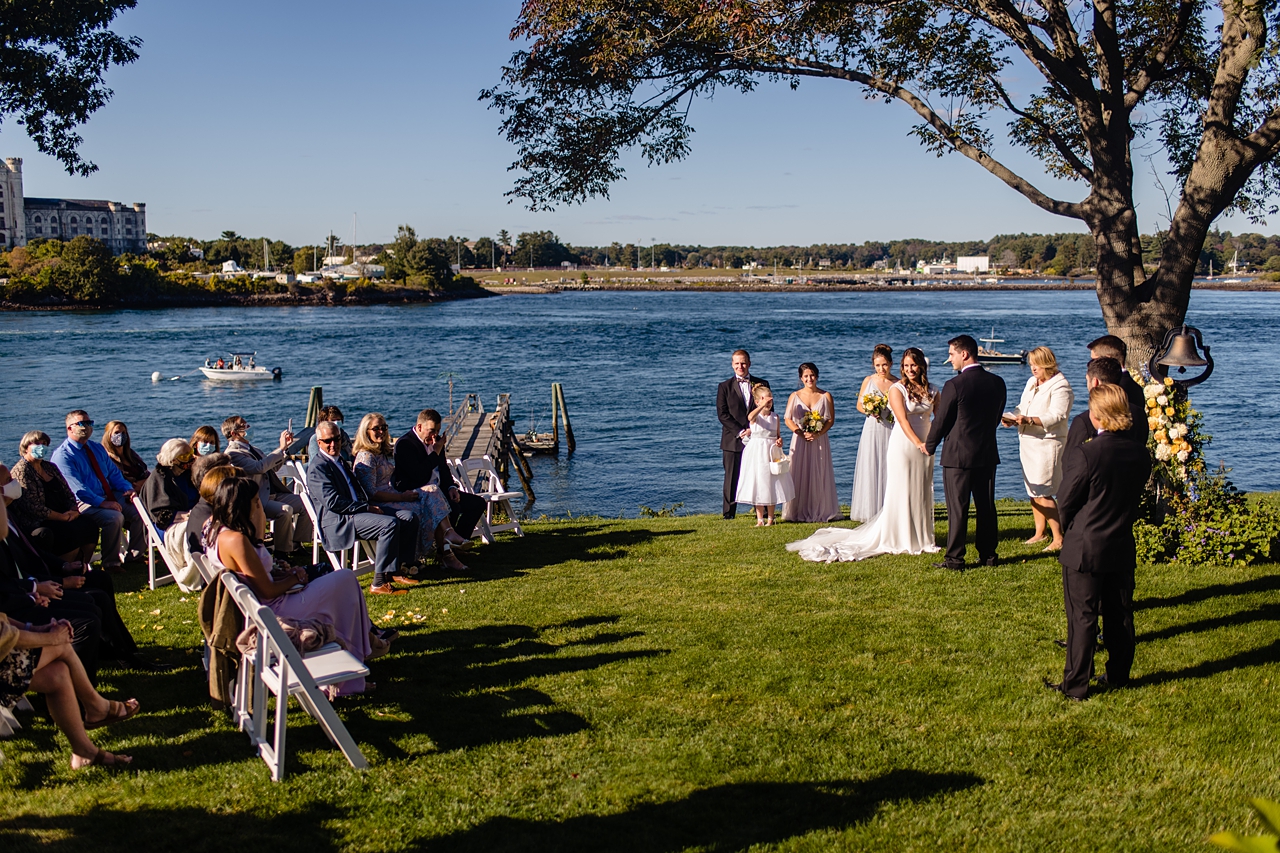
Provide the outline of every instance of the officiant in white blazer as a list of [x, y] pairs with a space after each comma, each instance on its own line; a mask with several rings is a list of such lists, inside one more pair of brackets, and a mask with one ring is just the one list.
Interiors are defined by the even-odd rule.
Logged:
[[1018, 427], [1020, 458], [1027, 493], [1031, 499], [1036, 532], [1025, 544], [1033, 544], [1052, 538], [1045, 551], [1059, 551], [1064, 543], [1055, 497], [1061, 484], [1063, 475], [1063, 458], [1074, 394], [1068, 381], [1060, 371], [1054, 353], [1047, 346], [1034, 348], [1027, 356], [1032, 374], [1023, 391], [1018, 406], [1001, 420], [1004, 425]]

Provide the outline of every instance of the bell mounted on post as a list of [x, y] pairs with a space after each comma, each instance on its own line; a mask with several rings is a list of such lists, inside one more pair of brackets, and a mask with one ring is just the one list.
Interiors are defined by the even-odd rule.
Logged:
[[[1152, 356], [1148, 366], [1151, 376], [1163, 379], [1170, 374], [1169, 368], [1176, 368], [1178, 376], [1172, 376], [1174, 384], [1184, 391], [1189, 387], [1205, 381], [1212, 373], [1214, 364], [1210, 354], [1210, 348], [1203, 344], [1200, 329], [1184, 324], [1179, 328], [1172, 328], [1167, 331], [1161, 345]], [[1205, 368], [1201, 374], [1188, 378], [1179, 378], [1188, 368]], [[1203, 357], [1199, 352], [1203, 349]]]

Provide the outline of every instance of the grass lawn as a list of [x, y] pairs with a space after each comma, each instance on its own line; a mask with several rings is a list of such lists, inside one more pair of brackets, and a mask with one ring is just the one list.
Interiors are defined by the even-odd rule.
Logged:
[[1064, 635], [1059, 564], [1021, 541], [1030, 533], [1027, 505], [1001, 503], [1002, 566], [959, 574], [932, 568], [928, 557], [879, 558], [856, 564], [808, 564], [782, 549], [817, 525], [754, 529], [754, 518], [685, 517], [632, 520], [572, 519], [531, 523], [525, 539], [508, 538], [473, 555], [474, 578], [431, 581], [403, 597], [374, 599], [372, 615], [404, 632], [394, 654], [372, 664], [378, 692], [336, 703], [372, 767], [355, 772], [302, 712], [291, 714], [288, 778], [277, 785], [224, 715], [210, 711], [199, 660], [195, 600], [171, 588], [120, 595], [122, 611], [141, 640], [179, 669], [159, 676], [105, 670], [103, 693], [141, 699], [140, 717], [94, 733], [97, 743], [136, 757], [130, 771], [69, 771], [67, 742], [47, 722], [24, 715], [25, 729], [0, 745], [0, 851], [100, 852], [121, 850], [455, 851], [1012, 850], [1128, 851], [1212, 849], [1203, 840], [1217, 829], [1258, 830], [1245, 798], [1277, 795], [1280, 573], [1275, 565], [1210, 570], [1158, 565], [1138, 570], [1136, 686], [1073, 704], [1041, 687], [1041, 676], [1061, 678], [1063, 657], [1053, 640]]

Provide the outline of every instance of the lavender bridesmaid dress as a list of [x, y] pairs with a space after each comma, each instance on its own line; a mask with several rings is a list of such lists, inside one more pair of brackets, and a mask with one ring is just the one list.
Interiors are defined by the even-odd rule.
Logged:
[[[842, 518], [829, 441], [829, 433], [824, 433], [812, 441], [807, 441], [797, 434], [793, 434], [791, 446], [791, 472], [795, 497], [784, 505], [782, 516], [784, 521], [805, 522], [825, 522]], [[810, 409], [796, 396], [788, 415], [793, 422], [799, 422]], [[832, 417], [825, 396], [818, 401], [817, 409], [825, 419]]]

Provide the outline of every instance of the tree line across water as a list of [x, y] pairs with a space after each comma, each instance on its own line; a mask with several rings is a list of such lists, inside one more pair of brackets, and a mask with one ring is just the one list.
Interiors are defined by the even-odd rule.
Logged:
[[[387, 281], [403, 286], [443, 291], [473, 284], [453, 271], [494, 267], [556, 267], [565, 262], [580, 266], [637, 268], [708, 269], [741, 268], [753, 262], [765, 268], [817, 268], [819, 261], [829, 261], [832, 271], [870, 269], [879, 262], [889, 268], [915, 268], [916, 262], [970, 255], [989, 255], [993, 269], [1027, 270], [1047, 275], [1088, 275], [1097, 258], [1090, 235], [1074, 233], [998, 235], [986, 241], [935, 241], [918, 239], [762, 247], [616, 243], [605, 246], [578, 246], [564, 243], [551, 231], [524, 232], [513, 238], [504, 231], [474, 241], [462, 236], [420, 238], [412, 227], [404, 225], [390, 244], [295, 246], [271, 238], [245, 237], [228, 230], [214, 240], [148, 235], [152, 250], [145, 254], [113, 256], [104, 244], [85, 235], [69, 241], [39, 239], [0, 254], [0, 301], [31, 305], [68, 303], [111, 304], [158, 297], [239, 296], [300, 291], [298, 285], [220, 273], [226, 260], [246, 269], [263, 269], [269, 261], [274, 270], [298, 273], [311, 272], [330, 251], [351, 263], [357, 260], [384, 265]], [[1222, 271], [1236, 258], [1241, 269], [1266, 272], [1280, 280], [1280, 236], [1212, 231], [1200, 253], [1199, 272]], [[1153, 263], [1160, 253], [1159, 237], [1143, 236], [1143, 250]], [[343, 288], [326, 282], [320, 288]]]

